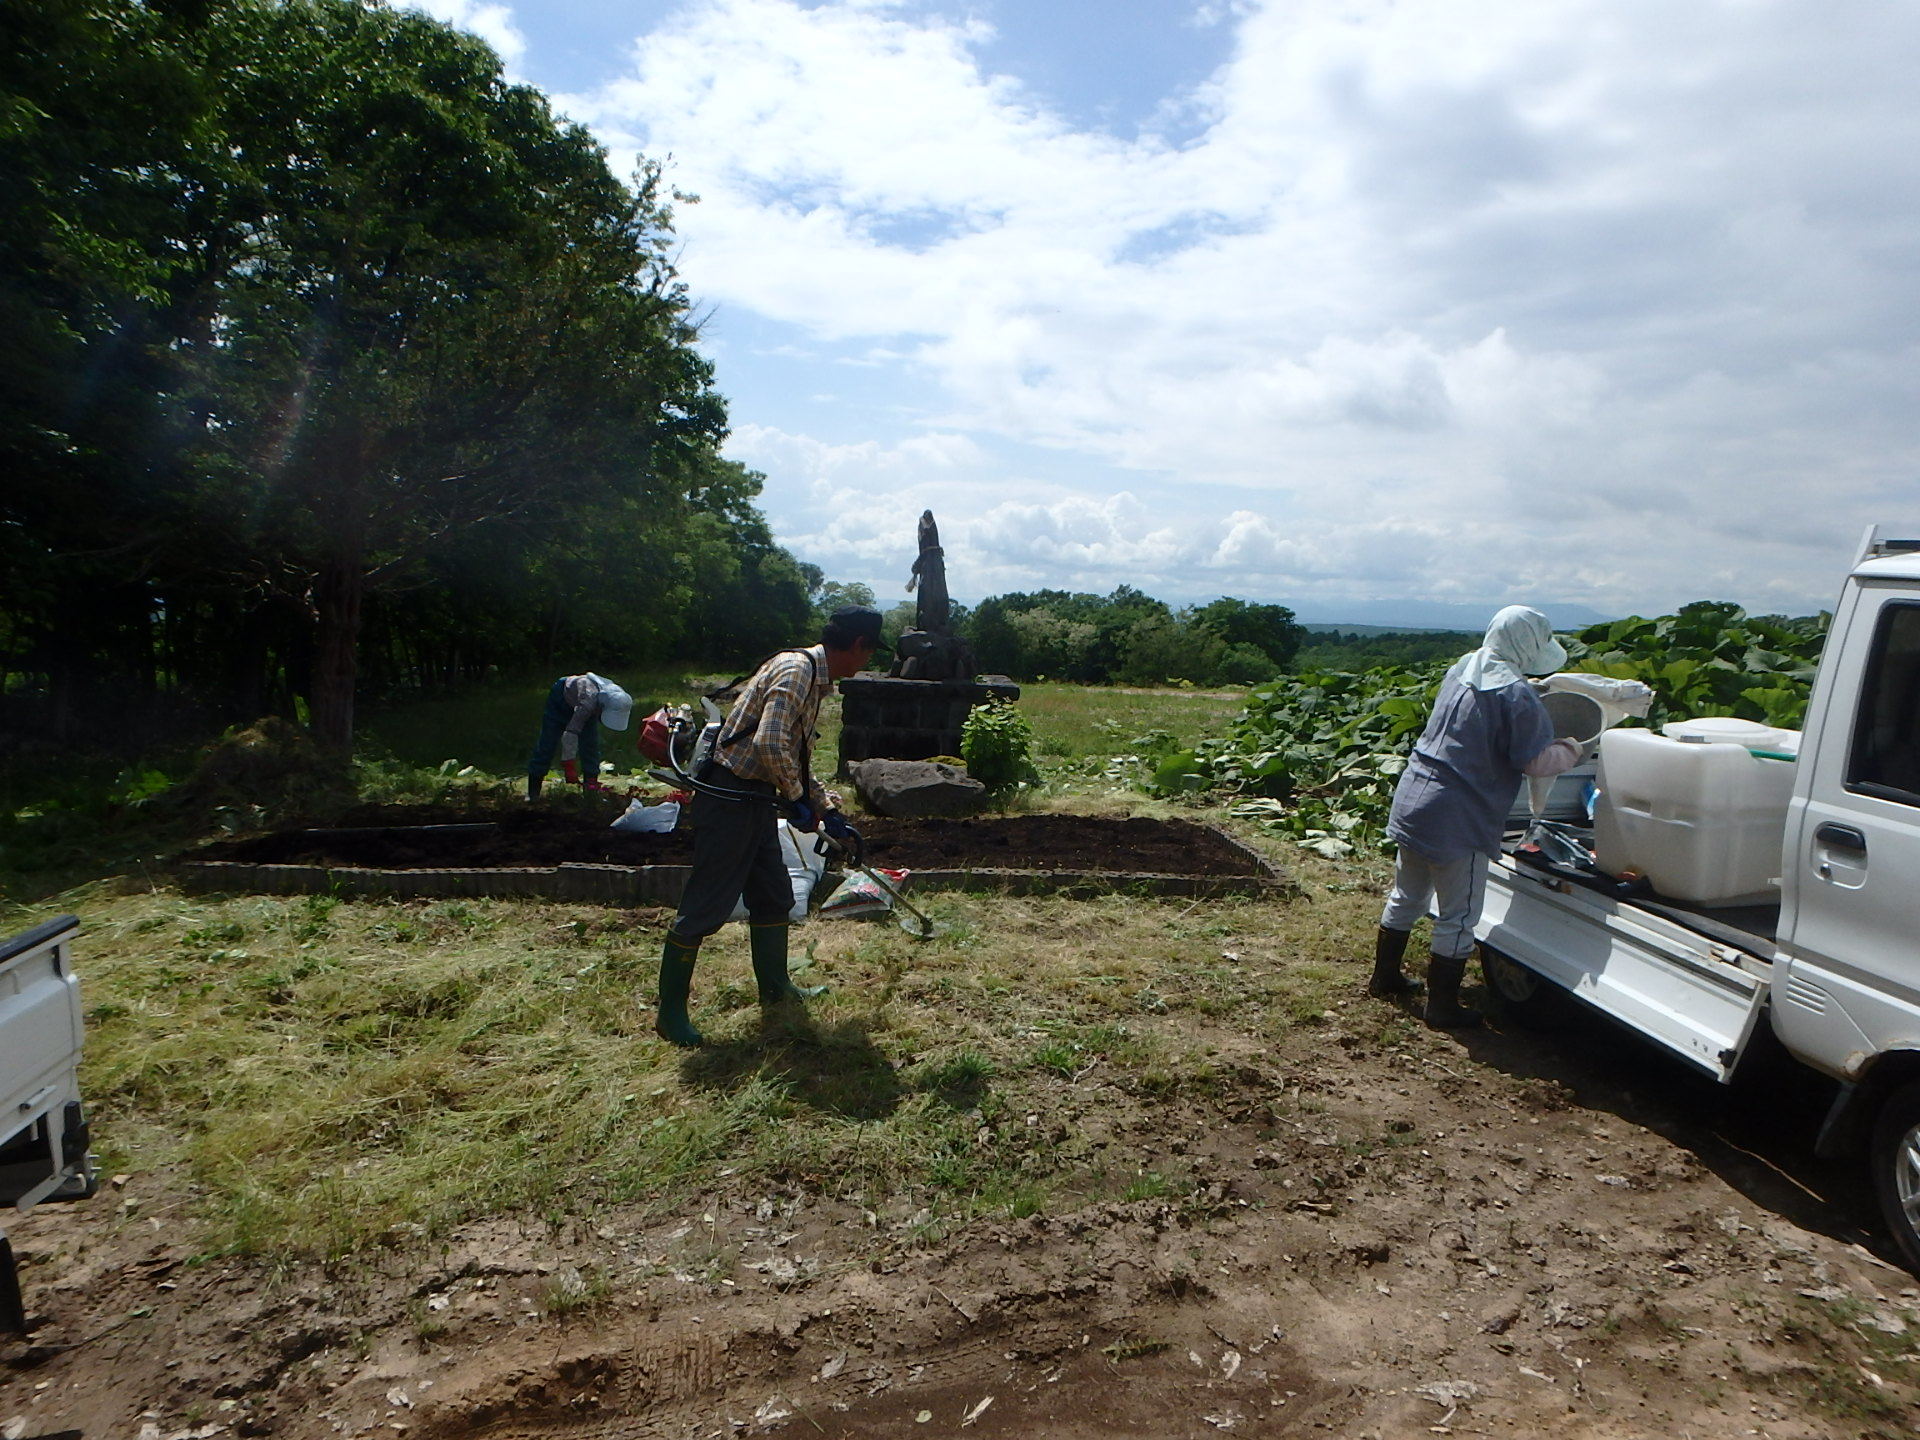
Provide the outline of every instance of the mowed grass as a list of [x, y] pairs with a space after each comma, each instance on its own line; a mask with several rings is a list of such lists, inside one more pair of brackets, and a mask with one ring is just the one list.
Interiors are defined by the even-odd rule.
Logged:
[[[719, 1181], [834, 1197], [940, 1229], [983, 1214], [1025, 1215], [1099, 1200], [1184, 1193], [1180, 1158], [1145, 1155], [1123, 1138], [1139, 1107], [1218, 1095], [1238, 1050], [1256, 1057], [1355, 993], [1358, 956], [1378, 904], [1371, 886], [1312, 860], [1326, 874], [1290, 900], [1208, 902], [940, 896], [928, 900], [943, 932], [924, 943], [883, 922], [812, 921], [795, 931], [798, 978], [833, 987], [803, 1014], [766, 1020], [754, 999], [743, 933], [731, 925], [707, 945], [696, 975], [694, 1015], [711, 1043], [694, 1053], [672, 1050], [649, 1033], [658, 937], [667, 915], [507, 901], [386, 902], [310, 897], [186, 897], [163, 889], [69, 897], [85, 922], [76, 950], [90, 1022], [84, 1082], [105, 1164], [113, 1170], [175, 1169], [189, 1184], [201, 1251], [330, 1258], [429, 1240], [484, 1215], [589, 1216], [616, 1205], [670, 1211]], [[1398, 1011], [1369, 1006], [1368, 1023], [1404, 1025]]]
[[[1257, 1054], [1350, 996], [1377, 902], [1378, 874], [1283, 855], [1307, 879], [1298, 895], [1261, 902], [930, 896], [939, 936], [923, 943], [882, 922], [812, 921], [795, 930], [795, 974], [833, 987], [801, 1016], [761, 1015], [739, 926], [708, 942], [695, 979], [695, 1017], [711, 1044], [689, 1055], [651, 1036], [658, 945], [668, 914], [508, 901], [382, 902], [329, 897], [185, 897], [143, 872], [14, 909], [18, 925], [70, 908], [84, 920], [77, 953], [89, 1023], [84, 1083], [107, 1167], [181, 1176], [204, 1251], [325, 1258], [424, 1241], [491, 1214], [578, 1216], [621, 1205], [670, 1211], [719, 1176], [916, 1216], [936, 1230], [982, 1214], [1026, 1215], [1098, 1200], [1180, 1193], [1177, 1157], [1144, 1157], [1123, 1138], [1139, 1106], [1213, 1095], [1235, 1045]], [[1048, 784], [1031, 803], [1129, 805], [1106, 765], [1152, 731], [1189, 743], [1237, 714], [1239, 697], [1180, 691], [1133, 693], [1039, 684], [1022, 695]], [[395, 774], [457, 793], [522, 767], [548, 680], [390, 711], [368, 723]], [[641, 706], [686, 698], [693, 678], [676, 673], [633, 682]], [[817, 769], [830, 769], [839, 712], [829, 704]], [[481, 772], [463, 780], [425, 772], [452, 760]], [[606, 752], [627, 771], [621, 739]], [[1385, 1008], [1367, 1023], [1403, 1023]]]

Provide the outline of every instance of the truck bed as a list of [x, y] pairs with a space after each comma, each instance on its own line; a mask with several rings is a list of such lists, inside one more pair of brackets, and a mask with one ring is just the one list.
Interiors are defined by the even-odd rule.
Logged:
[[1651, 896], [1620, 897], [1610, 879], [1548, 862], [1536, 855], [1509, 852], [1491, 866], [1478, 936], [1485, 947], [1521, 964], [1722, 1081], [1730, 1078], [1764, 1008], [1772, 971], [1778, 906], [1706, 909]]
[[[1663, 916], [1705, 936], [1772, 958], [1780, 911], [1779, 902], [1733, 906], [1706, 906], [1642, 890], [1625, 897], [1634, 905]], [[1520, 851], [1521, 834], [1508, 835], [1504, 851], [1514, 862], [1547, 872], [1572, 884], [1609, 895], [1617, 894], [1617, 885], [1610, 877], [1553, 863], [1540, 854]], [[1590, 842], [1591, 831], [1578, 831]]]

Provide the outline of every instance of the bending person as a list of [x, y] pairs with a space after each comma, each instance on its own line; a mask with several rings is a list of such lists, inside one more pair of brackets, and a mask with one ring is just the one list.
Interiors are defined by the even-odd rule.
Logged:
[[1401, 970], [1410, 930], [1433, 902], [1435, 910], [1424, 1020], [1435, 1028], [1466, 1028], [1480, 1023], [1478, 1013], [1459, 1006], [1458, 990], [1474, 947], [1489, 858], [1498, 854], [1506, 819], [1524, 776], [1554, 776], [1578, 763], [1581, 748], [1572, 740], [1556, 740], [1546, 707], [1524, 677], [1556, 672], [1567, 659], [1544, 614], [1524, 606], [1510, 606], [1495, 615], [1481, 647], [1467, 654], [1446, 673], [1429, 719], [1396, 786], [1387, 833], [1398, 847], [1393, 887], [1381, 917], [1369, 994], [1385, 998], [1419, 989]]
[[656, 1033], [673, 1044], [692, 1048], [704, 1042], [687, 1015], [691, 978], [701, 942], [720, 927], [743, 897], [747, 908], [751, 956], [761, 1005], [768, 1006], [807, 997], [788, 977], [788, 934], [793, 894], [777, 833], [778, 806], [785, 805], [792, 827], [808, 833], [824, 823], [831, 834], [846, 824], [810, 772], [810, 753], [821, 704], [832, 683], [862, 671], [880, 646], [881, 616], [864, 605], [835, 610], [815, 647], [780, 652], [762, 664], [741, 690], [721, 730], [710, 759], [694, 779], [743, 795], [732, 800], [696, 791], [689, 803], [695, 851], [676, 917], [665, 938], [661, 962]]
[[527, 799], [537, 799], [557, 751], [567, 781], [593, 791], [605, 788], [599, 783], [599, 724], [616, 731], [626, 730], [633, 705], [632, 697], [615, 682], [591, 672], [561, 677], [551, 687], [543, 712], [541, 728], [528, 764]]

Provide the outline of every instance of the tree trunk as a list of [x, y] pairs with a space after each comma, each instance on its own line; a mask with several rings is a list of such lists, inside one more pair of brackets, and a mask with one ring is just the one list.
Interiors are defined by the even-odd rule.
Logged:
[[314, 593], [316, 625], [311, 692], [313, 733], [317, 744], [343, 758], [352, 754], [358, 640], [365, 584], [363, 567], [352, 561], [335, 558], [325, 561], [317, 578]]

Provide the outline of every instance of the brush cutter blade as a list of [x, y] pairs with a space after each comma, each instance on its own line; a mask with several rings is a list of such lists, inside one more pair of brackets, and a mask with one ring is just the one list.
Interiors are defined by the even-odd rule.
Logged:
[[939, 928], [935, 922], [915, 912], [896, 907], [894, 914], [899, 927], [913, 938], [920, 940], [930, 939], [939, 933]]

